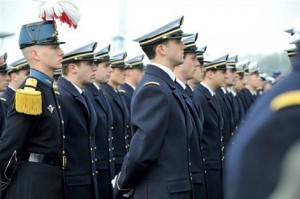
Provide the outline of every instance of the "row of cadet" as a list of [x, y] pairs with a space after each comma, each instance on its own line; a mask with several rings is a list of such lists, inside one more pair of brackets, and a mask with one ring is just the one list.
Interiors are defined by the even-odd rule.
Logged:
[[[125, 52], [110, 57], [110, 45], [96, 52], [97, 41], [65, 54], [60, 47], [64, 42], [58, 40], [58, 32], [54, 21], [45, 21], [22, 25], [19, 42], [24, 58], [7, 66], [5, 53], [1, 58], [0, 83], [1, 92], [1, 124], [0, 153], [2, 198], [73, 198], [141, 198], [194, 198], [223, 199], [223, 167], [227, 146], [231, 144], [231, 138], [261, 91], [269, 83], [274, 83], [273, 79], [260, 72], [256, 64], [244, 63], [239, 65], [237, 56], [226, 55], [212, 61], [204, 60], [205, 47], [199, 49], [196, 45], [198, 34], [185, 34], [181, 29], [183, 16], [166, 25], [137, 39], [142, 49], [151, 62], [146, 67], [143, 63], [144, 54], [125, 61], [127, 55]], [[294, 56], [297, 51], [291, 50], [287, 55]]]

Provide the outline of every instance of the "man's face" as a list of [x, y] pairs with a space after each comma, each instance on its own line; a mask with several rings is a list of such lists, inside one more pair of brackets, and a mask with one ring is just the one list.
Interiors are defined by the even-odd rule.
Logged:
[[107, 83], [110, 77], [112, 72], [111, 63], [107, 62], [100, 62], [102, 63], [97, 63], [98, 67], [97, 68], [95, 80], [97, 84]]
[[60, 47], [60, 46], [56, 44], [54, 45], [44, 45], [36, 46], [35, 49], [37, 50], [38, 54], [38, 58], [42, 63], [44, 65], [52, 69], [56, 69], [61, 68], [62, 64], [62, 61], [64, 53]]
[[9, 84], [10, 79], [9, 75], [5, 72], [4, 73], [0, 72], [0, 92], [2, 92], [6, 89]]
[[124, 84], [125, 82], [125, 69], [123, 68], [113, 68], [112, 71], [111, 76], [109, 80], [109, 82], [113, 84], [114, 85], [118, 86]]
[[191, 79], [192, 79], [195, 74], [196, 70], [196, 66], [201, 64], [197, 61], [196, 54], [197, 53], [186, 53], [185, 55], [184, 62], [181, 66], [182, 72], [182, 74], [185, 80], [187, 81]]
[[143, 76], [144, 75], [144, 71], [143, 69], [139, 69], [135, 68], [133, 69], [127, 69], [130, 74], [131, 77], [134, 83], [137, 85]]
[[25, 80], [28, 76], [29, 74], [29, 69], [23, 69], [25, 70], [21, 70], [17, 73], [15, 79], [16, 77], [15, 81], [17, 81], [20, 86]]
[[226, 84], [226, 86], [230, 87], [234, 85], [235, 85], [236, 81], [236, 73], [234, 69], [227, 69], [226, 71], [227, 79], [225, 80]]
[[254, 74], [249, 75], [249, 84], [255, 89], [260, 89], [262, 85], [262, 81], [260, 76], [258, 76], [260, 75], [256, 73]]
[[227, 78], [226, 70], [217, 70], [216, 69], [215, 74], [214, 80], [217, 87], [221, 87], [225, 85], [225, 82]]
[[173, 39], [169, 40], [162, 45], [165, 45], [167, 47], [166, 52], [166, 56], [172, 66], [173, 67], [174, 67], [183, 63], [184, 61], [184, 50], [185, 46], [182, 42], [180, 37], [179, 39]]
[[97, 67], [94, 61], [83, 61], [79, 62], [78, 66], [76, 66], [76, 73], [77, 81], [82, 85], [87, 85], [93, 83], [95, 79]]

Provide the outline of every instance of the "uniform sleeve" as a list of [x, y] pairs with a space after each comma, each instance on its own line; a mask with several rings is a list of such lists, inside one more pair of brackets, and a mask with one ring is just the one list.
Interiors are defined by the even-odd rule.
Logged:
[[6, 166], [14, 151], [18, 152], [17, 153], [17, 157], [19, 154], [20, 156], [26, 137], [29, 136], [28, 133], [30, 128], [34, 128], [35, 124], [38, 120], [39, 116], [31, 116], [16, 112], [16, 110], [15, 109], [11, 109], [8, 113], [5, 128], [2, 135], [0, 139], [0, 158], [1, 172], [2, 174]]
[[119, 188], [129, 189], [135, 186], [135, 185], [143, 176], [151, 165], [159, 156], [162, 144], [163, 144], [168, 125], [168, 121], [170, 110], [170, 100], [168, 94], [161, 87], [154, 85], [147, 85], [134, 97], [131, 105], [132, 111], [131, 120], [132, 118], [132, 123], [133, 137], [131, 142], [129, 151], [125, 157], [118, 183]]

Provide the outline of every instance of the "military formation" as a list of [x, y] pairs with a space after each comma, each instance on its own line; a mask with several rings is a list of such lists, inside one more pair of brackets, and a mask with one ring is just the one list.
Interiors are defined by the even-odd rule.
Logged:
[[[297, 104], [293, 97], [299, 98], [299, 92], [283, 93], [288, 88], [275, 89], [271, 88], [275, 83], [283, 87], [284, 83], [271, 77], [259, 70], [258, 64], [250, 61], [239, 62], [237, 55], [225, 54], [219, 57], [208, 60], [205, 54], [207, 46], [197, 46], [198, 33], [190, 34], [184, 33], [181, 27], [184, 20], [183, 16], [134, 40], [139, 44], [144, 54], [130, 56], [124, 51], [117, 54], [110, 52], [111, 44], [100, 46], [94, 41], [64, 54], [60, 46], [66, 43], [59, 40], [55, 20], [41, 21], [23, 25], [19, 37], [19, 46], [24, 57], [8, 64], [7, 53], [0, 56], [0, 133], [1, 197], [9, 199], [119, 199], [123, 198], [146, 199], [225, 199], [267, 198], [267, 193], [260, 197], [252, 195], [256, 193], [255, 183], [270, 180], [270, 191], [277, 181], [261, 178], [271, 165], [264, 170], [254, 167], [251, 161], [256, 161], [257, 155], [270, 157], [258, 163], [258, 168], [283, 157], [284, 153], [264, 154], [264, 139], [257, 141], [253, 148], [245, 147], [246, 137], [257, 131], [268, 131], [271, 138], [273, 133], [271, 129], [274, 121], [277, 129], [285, 130], [284, 122], [290, 112], [284, 111], [286, 106]], [[274, 118], [269, 126], [264, 123], [281, 109], [283, 113]], [[296, 83], [300, 77], [291, 75], [295, 86], [288, 87], [292, 91], [299, 87]], [[297, 48], [286, 51], [289, 57], [295, 57]], [[268, 113], [257, 114], [262, 108], [267, 108], [272, 105]], [[146, 55], [150, 61], [146, 66], [143, 60]], [[293, 120], [296, 132], [298, 120]], [[290, 104], [284, 104], [285, 98], [289, 99]], [[253, 107], [258, 101], [263, 105]], [[278, 135], [278, 139], [284, 139], [284, 135]], [[297, 141], [291, 135], [289, 141]], [[286, 86], [291, 80], [284, 80]], [[298, 67], [293, 68], [299, 74]], [[258, 118], [261, 129], [257, 123]]]

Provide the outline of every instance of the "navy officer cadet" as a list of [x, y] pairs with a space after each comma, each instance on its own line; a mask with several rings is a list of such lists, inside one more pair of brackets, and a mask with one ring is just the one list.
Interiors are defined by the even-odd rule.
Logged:
[[10, 68], [7, 72], [10, 78], [10, 81], [8, 86], [3, 92], [0, 97], [5, 99], [5, 102], [6, 110], [12, 106], [14, 96], [16, 91], [25, 80], [28, 77], [29, 73], [30, 66], [29, 65], [25, 58], [24, 57], [20, 59], [19, 59], [16, 61], [10, 64], [9, 63]]
[[201, 46], [203, 47], [198, 47], [196, 51], [196, 57], [199, 63], [200, 64], [196, 66], [196, 69], [195, 74], [194, 74], [192, 79], [188, 80], [188, 84], [192, 91], [194, 91], [193, 90], [197, 83], [198, 84], [203, 80], [204, 72], [205, 71], [204, 64], [205, 60], [204, 59], [204, 53], [206, 52], [207, 46]]
[[184, 62], [184, 45], [180, 38], [191, 35], [184, 34], [181, 28], [184, 18], [183, 16], [162, 27], [135, 40], [138, 41], [142, 49], [149, 59], [151, 63], [146, 66], [145, 74], [138, 85], [133, 95], [131, 106], [131, 127], [133, 132], [133, 136], [129, 150], [125, 157], [121, 171], [116, 177], [114, 184], [116, 194], [132, 193], [134, 199], [156, 198], [173, 199], [188, 199], [192, 198], [192, 179], [189, 154], [189, 137], [192, 132], [191, 120], [184, 114], [188, 111], [185, 103], [180, 93], [177, 89], [175, 81], [174, 67]]
[[64, 120], [65, 138], [65, 151], [68, 158], [68, 164], [65, 170], [66, 194], [66, 199], [93, 199], [98, 198], [97, 176], [95, 151], [97, 147], [95, 144], [95, 137], [97, 121], [97, 117], [93, 106], [90, 99], [86, 95], [84, 90], [86, 86], [93, 83], [95, 79], [95, 73], [97, 68], [94, 62], [94, 49], [96, 48], [97, 42], [93, 42], [72, 51], [66, 54], [63, 59], [62, 76], [58, 78], [57, 84], [59, 93], [58, 98], [59, 102], [60, 102]]
[[224, 125], [222, 130], [223, 140], [224, 147], [226, 148], [232, 134], [235, 129], [234, 120], [233, 109], [230, 103], [228, 95], [228, 91], [227, 88], [233, 85], [234, 85], [235, 77], [233, 71], [235, 70], [234, 65], [230, 64], [231, 60], [230, 62], [229, 57], [226, 61], [226, 77], [227, 77], [221, 87], [219, 87], [216, 91], [216, 97], [220, 105], [221, 111], [224, 121]]
[[193, 93], [194, 87], [202, 81], [204, 76], [205, 69], [204, 64], [208, 62], [208, 61], [204, 59], [204, 53], [206, 52], [207, 48], [207, 46], [203, 46], [201, 47], [197, 47], [196, 53], [196, 57], [198, 61], [199, 64], [196, 65], [196, 69], [194, 74], [192, 78], [187, 81], [187, 85], [188, 85], [186, 89], [189, 97], [190, 97], [197, 108], [199, 117], [202, 124], [204, 123], [204, 116], [202, 111], [201, 104], [193, 99]]
[[[297, 55], [292, 65], [292, 71], [282, 80], [275, 86], [258, 99], [253, 107], [249, 110], [244, 123], [240, 128], [234, 145], [229, 148], [228, 158], [226, 164], [226, 190], [226, 199], [236, 199], [240, 198], [247, 199], [254, 198], [258, 199], [273, 198], [272, 193], [276, 194], [276, 186], [280, 184], [280, 178], [285, 158], [294, 144], [299, 143], [300, 137], [299, 133], [300, 89], [300, 59], [299, 55], [300, 39], [293, 41], [297, 48]], [[293, 30], [295, 34], [300, 32]], [[299, 22], [295, 25], [299, 26]]]
[[0, 139], [0, 155], [2, 182], [1, 187], [4, 194], [4, 198], [25, 199], [38, 199], [42, 198], [51, 199], [55, 198], [64, 199], [64, 189], [63, 176], [66, 165], [66, 157], [64, 151], [64, 141], [63, 120], [59, 104], [53, 88], [53, 78], [54, 70], [62, 66], [63, 52], [58, 44], [65, 43], [58, 40], [58, 32], [54, 21], [43, 21], [23, 25], [20, 32], [19, 41], [19, 45], [25, 58], [30, 66], [30, 74], [23, 85], [16, 91], [13, 107], [8, 111], [7, 118], [7, 122], [3, 133]]
[[[4, 53], [4, 54], [0, 56], [0, 92], [3, 92], [6, 90], [10, 80], [10, 78], [8, 74], [7, 75], [8, 69], [6, 61], [7, 57], [7, 53]], [[5, 125], [7, 108], [6, 103], [7, 103], [7, 99], [1, 96], [0, 95], [0, 135], [1, 135]], [[0, 94], [2, 95], [4, 93]]]
[[114, 198], [113, 194], [113, 190], [110, 182], [114, 178], [115, 174], [114, 164], [113, 157], [113, 147], [112, 142], [114, 138], [112, 135], [113, 123], [113, 116], [111, 108], [100, 86], [100, 85], [108, 82], [110, 76], [112, 71], [110, 58], [109, 54], [110, 50], [110, 44], [95, 53], [95, 64], [97, 65], [97, 69], [94, 82], [86, 86], [86, 93], [91, 101], [96, 112], [97, 116], [97, 123], [95, 135], [95, 142], [97, 147], [95, 151], [96, 159], [96, 168], [98, 172], [97, 176], [98, 190], [99, 194], [99, 198], [110, 199]]
[[107, 83], [101, 83], [101, 87], [111, 108], [113, 115], [113, 127], [112, 131], [113, 139], [112, 141], [113, 145], [112, 149], [114, 154], [115, 174], [119, 173], [124, 159], [124, 157], [128, 150], [131, 137], [130, 126], [129, 127], [130, 121], [130, 115], [128, 110], [126, 104], [123, 94], [119, 90], [119, 86], [125, 83], [125, 59], [128, 53], [124, 52], [120, 52], [111, 57], [111, 66], [112, 70], [111, 74]]
[[200, 65], [197, 58], [197, 47], [195, 43], [198, 37], [198, 33], [186, 38], [182, 41], [185, 46], [184, 53], [184, 61], [182, 64], [175, 66], [174, 71], [176, 77], [176, 81], [178, 88], [184, 99], [189, 110], [186, 114], [190, 114], [190, 118], [192, 122], [193, 126], [193, 132], [189, 138], [190, 144], [191, 170], [193, 187], [193, 197], [196, 198], [207, 199], [206, 182], [204, 171], [204, 168], [201, 139], [203, 132], [203, 124], [200, 119], [199, 113], [202, 114], [202, 109], [199, 110], [200, 107], [195, 105], [192, 99], [188, 94], [188, 88], [187, 81], [192, 78], [196, 70], [196, 66]]
[[224, 150], [222, 130], [224, 125], [224, 121], [220, 106], [216, 98], [216, 90], [222, 86], [223, 86], [226, 78], [226, 62], [229, 55], [225, 55], [214, 60], [209, 63], [205, 64], [205, 72], [203, 80], [201, 83], [196, 85], [194, 89], [194, 100], [199, 101], [203, 110], [204, 117], [203, 130], [202, 142], [204, 162], [204, 167], [206, 175], [207, 183], [208, 199], [223, 199], [223, 170]]
[[142, 77], [144, 73], [144, 63], [143, 65], [144, 54], [142, 54], [126, 60], [125, 71], [125, 83], [122, 85], [121, 85], [119, 90], [124, 92], [123, 96], [124, 96], [128, 110], [130, 110], [130, 105], [132, 96], [135, 89], [137, 85]]

